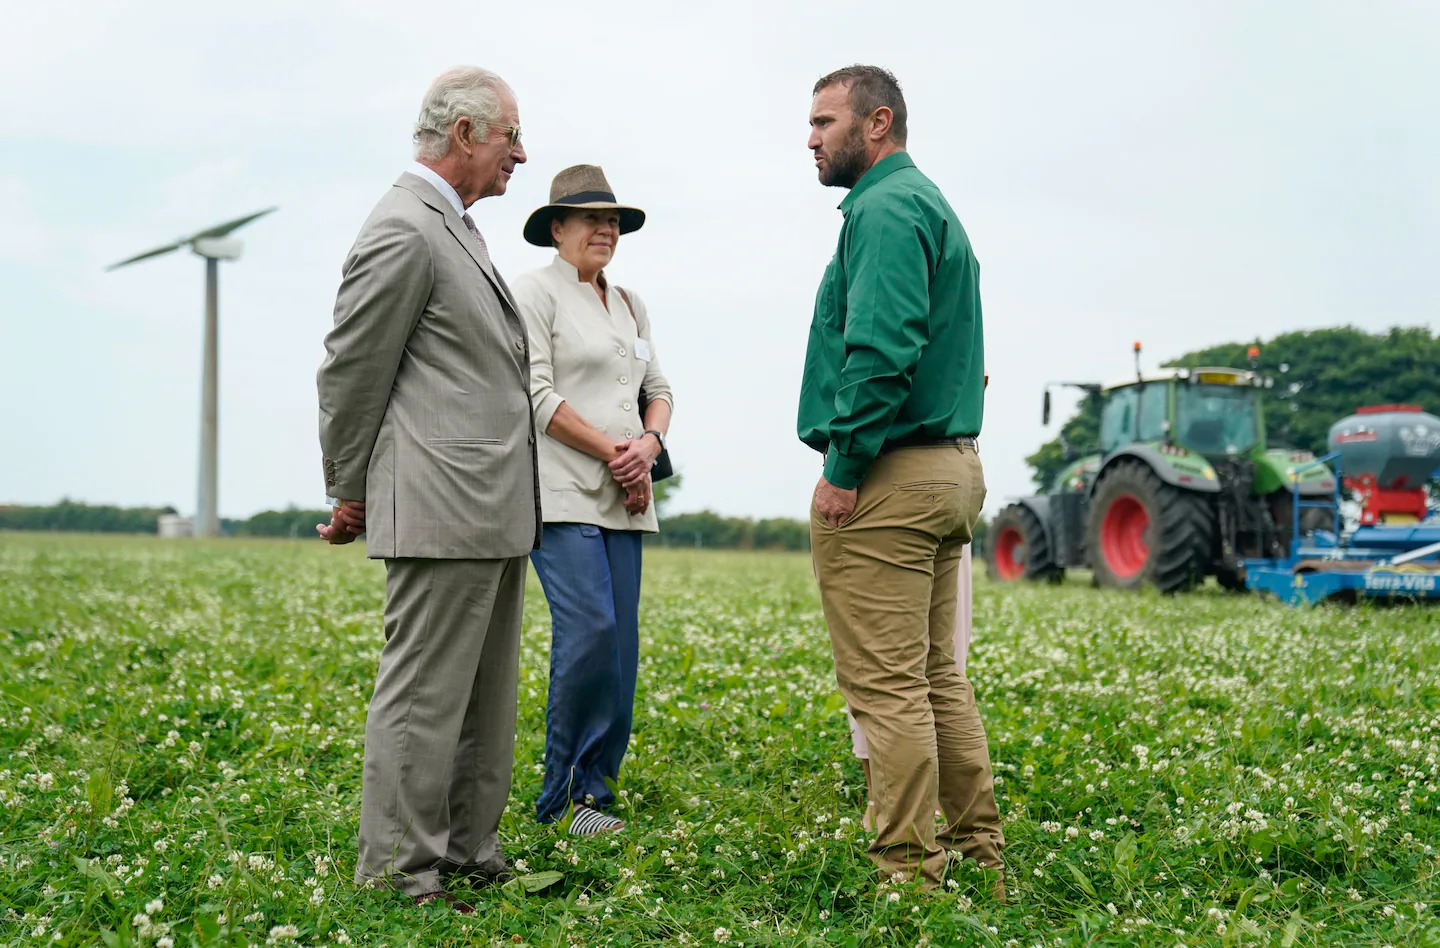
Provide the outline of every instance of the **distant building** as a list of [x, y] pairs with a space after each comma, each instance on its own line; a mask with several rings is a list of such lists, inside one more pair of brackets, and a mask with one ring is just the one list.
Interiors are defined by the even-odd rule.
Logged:
[[193, 519], [175, 514], [161, 514], [157, 520], [157, 535], [162, 538], [191, 538], [194, 534]]

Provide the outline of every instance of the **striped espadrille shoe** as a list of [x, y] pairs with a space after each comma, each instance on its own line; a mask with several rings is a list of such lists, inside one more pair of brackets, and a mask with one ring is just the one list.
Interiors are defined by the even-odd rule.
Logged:
[[604, 832], [617, 831], [624, 828], [625, 824], [623, 821], [583, 804], [575, 804], [568, 833], [574, 836], [592, 836]]

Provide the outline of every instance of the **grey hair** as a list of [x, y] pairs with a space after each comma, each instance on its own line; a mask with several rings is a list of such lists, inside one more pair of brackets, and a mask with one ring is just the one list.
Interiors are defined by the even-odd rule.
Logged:
[[416, 159], [433, 161], [444, 157], [450, 149], [450, 131], [460, 118], [469, 118], [474, 126], [473, 141], [482, 142], [488, 140], [490, 122], [499, 123], [501, 117], [499, 91], [509, 88], [497, 74], [481, 68], [466, 66], [449, 70], [435, 80], [425, 95], [413, 135]]

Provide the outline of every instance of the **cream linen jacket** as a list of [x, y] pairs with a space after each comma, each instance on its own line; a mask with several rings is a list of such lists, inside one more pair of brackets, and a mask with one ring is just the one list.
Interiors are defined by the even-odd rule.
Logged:
[[657, 359], [645, 303], [635, 291], [626, 287], [634, 314], [612, 282], [607, 287], [605, 306], [590, 284], [580, 282], [577, 269], [557, 255], [551, 265], [520, 275], [512, 287], [530, 340], [531, 397], [538, 442], [538, 457], [543, 521], [548, 523], [567, 522], [591, 524], [611, 529], [659, 532], [653, 504], [644, 514], [632, 516], [624, 509], [624, 493], [604, 463], [545, 434], [560, 403], [567, 402], [584, 420], [617, 440], [640, 437], [644, 430], [637, 399], [643, 385], [648, 397], [673, 403], [670, 386]]

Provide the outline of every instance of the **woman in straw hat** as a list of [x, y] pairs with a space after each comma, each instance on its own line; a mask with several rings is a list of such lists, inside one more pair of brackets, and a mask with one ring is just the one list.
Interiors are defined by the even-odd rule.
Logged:
[[[557, 250], [551, 265], [520, 275], [513, 288], [530, 336], [531, 382], [536, 425], [544, 526], [541, 547], [531, 554], [553, 617], [543, 789], [536, 808], [540, 822], [553, 822], [571, 813], [570, 834], [587, 835], [623, 828], [623, 822], [606, 812], [630, 736], [638, 665], [638, 620], [642, 535], [659, 530], [651, 493], [650, 469], [664, 447], [673, 404], [669, 386], [657, 359], [646, 308], [639, 295], [610, 283], [606, 275], [621, 235], [638, 230], [645, 221], [644, 211], [618, 203], [600, 167], [581, 164], [561, 171], [552, 181], [549, 203], [532, 213], [523, 230], [527, 242]], [[648, 405], [640, 415], [642, 389]]]

